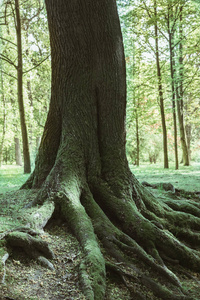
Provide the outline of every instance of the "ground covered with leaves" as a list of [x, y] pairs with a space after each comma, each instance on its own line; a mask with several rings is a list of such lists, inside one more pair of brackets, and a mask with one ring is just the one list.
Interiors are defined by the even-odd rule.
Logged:
[[[6, 247], [5, 236], [9, 231], [19, 227], [24, 223], [24, 214], [23, 207], [35, 197], [37, 191], [11, 190], [10, 192], [6, 190], [6, 193], [0, 193], [0, 205], [1, 209], [0, 218], [0, 260], [8, 253], [9, 255], [3, 264], [1, 261], [0, 276], [0, 299], [14, 299], [18, 300], [29, 299], [65, 299], [69, 300], [76, 299], [86, 299], [81, 291], [79, 284], [79, 264], [82, 258], [81, 250], [77, 241], [62, 220], [52, 220], [47, 225], [41, 234], [41, 238], [49, 243], [55, 257], [51, 262], [55, 269], [49, 269], [37, 263], [28, 257], [19, 249], [14, 251]], [[181, 172], [167, 172], [159, 173], [162, 171], [149, 168], [143, 169], [135, 169], [136, 175], [141, 182], [144, 180], [152, 184], [162, 182], [169, 182], [174, 185], [176, 189], [181, 189], [193, 192], [200, 190], [200, 169], [197, 165], [196, 169], [189, 172], [187, 168]], [[138, 290], [143, 290], [143, 286], [134, 283], [131, 278], [127, 280], [122, 274], [113, 273], [108, 264], [107, 271], [107, 283], [106, 300], [129, 300], [133, 299], [140, 300], [132, 296], [132, 291]], [[174, 262], [169, 262], [169, 268], [182, 279], [183, 289], [189, 291], [190, 299], [196, 300], [200, 299], [200, 275], [182, 268]], [[166, 191], [161, 188], [155, 189], [149, 188], [161, 201], [166, 201], [166, 199], [171, 199], [177, 201], [186, 196], [183, 194], [176, 195], [171, 191]], [[146, 293], [146, 300], [158, 300], [152, 294]], [[112, 258], [106, 257], [108, 262]], [[190, 201], [192, 193], [187, 200]], [[197, 196], [195, 201], [200, 201]]]

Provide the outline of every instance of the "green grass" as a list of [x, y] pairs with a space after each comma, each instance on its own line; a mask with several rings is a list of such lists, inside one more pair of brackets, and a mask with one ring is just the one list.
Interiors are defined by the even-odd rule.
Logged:
[[0, 167], [0, 193], [4, 193], [10, 191], [16, 190], [20, 188], [20, 187], [26, 180], [29, 176], [29, 174], [23, 174], [23, 167], [12, 165], [4, 165]]
[[158, 174], [156, 175], [163, 174], [170, 174], [172, 175], [181, 173], [184, 174], [195, 174], [200, 175], [200, 163], [192, 163], [191, 166], [187, 167], [188, 166], [179, 165], [179, 169], [177, 170], [174, 169], [174, 165], [171, 164], [168, 170], [163, 168], [163, 164], [159, 163], [156, 164], [142, 163], [139, 167], [131, 165], [130, 166], [130, 167], [134, 174], [138, 174], [136, 175], [143, 174]]
[[[172, 162], [169, 169], [163, 169], [163, 164], [152, 164], [146, 163], [142, 164], [138, 167], [132, 165], [130, 166], [132, 171], [139, 181], [146, 181], [150, 183], [169, 182], [173, 184], [175, 188], [184, 189], [188, 191], [200, 191], [200, 163], [192, 163], [192, 165], [188, 167], [180, 166], [179, 170], [175, 170]], [[0, 169], [0, 193], [4, 193], [9, 191], [13, 191], [19, 189], [29, 176], [29, 174], [23, 174], [23, 167], [12, 165], [3, 165]]]
[[134, 166], [130, 166], [131, 169], [134, 174], [139, 181], [146, 181], [150, 183], [169, 182], [171, 183], [176, 187], [174, 188], [183, 189], [187, 191], [200, 191], [200, 163], [192, 163], [191, 166], [187, 167], [180, 165], [179, 170], [175, 170], [173, 164], [171, 164], [169, 169], [163, 169], [163, 164], [151, 164], [145, 163], [147, 164], [142, 164], [138, 167]]

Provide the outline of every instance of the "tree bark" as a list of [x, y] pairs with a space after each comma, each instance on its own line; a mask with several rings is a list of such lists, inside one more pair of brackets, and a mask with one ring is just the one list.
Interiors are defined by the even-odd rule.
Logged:
[[181, 97], [182, 97], [177, 90], [177, 112], [179, 124], [180, 138], [182, 150], [182, 154], [183, 162], [184, 166], [189, 166], [190, 164], [189, 159], [188, 146], [187, 146], [185, 130], [184, 123], [183, 110]]
[[3, 160], [3, 153], [4, 143], [6, 131], [6, 112], [5, 99], [4, 92], [3, 79], [2, 70], [0, 70], [1, 72], [1, 88], [2, 104], [2, 113], [3, 117], [2, 122], [2, 132], [0, 144], [0, 167], [1, 167]]
[[16, 138], [14, 138], [15, 144], [15, 156], [16, 164], [20, 166], [22, 166], [22, 160], [20, 146], [19, 138], [14, 137]]
[[135, 147], [137, 147], [136, 154], [137, 152], [136, 157], [136, 165], [139, 166], [140, 160], [140, 144], [139, 131], [139, 127], [138, 112], [136, 107], [135, 111], [135, 115], [136, 129], [136, 142], [137, 146]]
[[[2, 107], [1, 112], [2, 110], [2, 131], [0, 145], [0, 167], [1, 167], [3, 160], [3, 152], [4, 144], [6, 129], [6, 107], [4, 91], [4, 83], [3, 79], [2, 64], [2, 60], [0, 60], [0, 90], [2, 101]], [[2, 31], [0, 27], [0, 39], [2, 35]], [[2, 45], [2, 41], [0, 41], [0, 48]]]
[[182, 42], [183, 38], [182, 19], [182, 14], [183, 6], [181, 6], [180, 9], [180, 16], [179, 35], [179, 40], [180, 38], [179, 47], [179, 72], [176, 85], [177, 103], [177, 112], [179, 124], [180, 137], [182, 150], [183, 158], [183, 162], [184, 166], [188, 166], [190, 165], [188, 148], [186, 140], [186, 136], [184, 124], [184, 116], [183, 111], [184, 109], [183, 102], [183, 55]]
[[161, 119], [162, 123], [163, 138], [163, 142], [164, 162], [164, 168], [169, 168], [168, 157], [167, 137], [167, 133], [165, 117], [164, 102], [163, 89], [162, 84], [162, 80], [160, 64], [159, 49], [158, 33], [157, 16], [157, 2], [158, 1], [154, 0], [154, 9], [155, 23], [154, 27], [155, 31], [155, 38], [156, 58], [157, 73], [158, 83], [158, 88], [160, 104]]
[[177, 132], [177, 128], [176, 111], [176, 107], [175, 80], [174, 71], [175, 67], [174, 46], [174, 34], [170, 27], [170, 18], [172, 18], [173, 14], [173, 9], [169, 4], [168, 6], [168, 31], [169, 43], [170, 59], [170, 63], [171, 81], [172, 101], [172, 112], [173, 116], [174, 132], [174, 140], [175, 160], [175, 169], [177, 169], [179, 168], [178, 157], [178, 151]]
[[42, 137], [38, 136], [36, 138], [36, 150], [38, 150], [41, 142], [41, 138]]
[[15, 0], [15, 4], [16, 22], [17, 43], [18, 57], [17, 76], [18, 88], [18, 103], [20, 115], [21, 130], [22, 134], [23, 147], [24, 167], [24, 173], [30, 173], [31, 171], [31, 166], [29, 149], [28, 138], [27, 128], [26, 124], [24, 107], [23, 94], [23, 67], [22, 50], [21, 29], [21, 21], [19, 7], [19, 0]]
[[186, 124], [185, 128], [187, 143], [189, 156], [189, 160], [191, 160], [191, 146], [192, 130], [192, 126], [189, 122], [188, 124]]
[[[31, 115], [32, 115], [31, 117], [33, 118], [33, 109], [34, 111], [33, 102], [33, 98], [31, 86], [31, 82], [29, 78], [27, 81], [27, 91], [29, 102], [29, 104], [31, 108]], [[33, 151], [33, 128], [32, 123], [30, 123], [29, 128], [29, 148], [31, 154]]]
[[[83, 258], [80, 264], [80, 278], [86, 299], [104, 300], [106, 288], [106, 266], [125, 276], [130, 276], [134, 283], [143, 285], [145, 289], [139, 292], [132, 289], [133, 297], [146, 297], [145, 292], [151, 291], [160, 299], [187, 299], [176, 275], [166, 267], [165, 262], [169, 260], [179, 260], [180, 265], [196, 270], [200, 269], [200, 259], [192, 248], [195, 243], [199, 246], [200, 240], [196, 232], [188, 231], [190, 226], [195, 229], [200, 225], [200, 220], [192, 215], [192, 207], [187, 205], [192, 217], [185, 223], [185, 212], [181, 206], [178, 213], [165, 203], [154, 197], [145, 187], [141, 185], [130, 171], [126, 158], [125, 143], [126, 76], [124, 55], [122, 38], [115, 0], [95, 0], [91, 1], [79, 0], [60, 1], [46, 0], [46, 5], [49, 25], [52, 60], [52, 91], [48, 116], [36, 161], [35, 169], [23, 188], [40, 188], [37, 198], [29, 205], [48, 206], [47, 198], [55, 207], [54, 216], [64, 217], [82, 246]], [[176, 237], [178, 231], [183, 242]], [[195, 214], [199, 213], [200, 209], [196, 207]], [[162, 276], [162, 285], [158, 282]], [[187, 238], [187, 246], [183, 243]]]

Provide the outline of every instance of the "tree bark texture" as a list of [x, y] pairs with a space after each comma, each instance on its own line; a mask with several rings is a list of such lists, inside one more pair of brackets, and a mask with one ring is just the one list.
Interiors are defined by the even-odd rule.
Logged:
[[[86, 299], [104, 300], [106, 288], [106, 269], [111, 268], [124, 278], [129, 272], [133, 282], [138, 283], [145, 287], [145, 291], [132, 289], [132, 295], [138, 299], [144, 299], [146, 291], [151, 291], [160, 299], [187, 299], [179, 281], [177, 277], [166, 265], [167, 260], [179, 260], [179, 264], [199, 271], [200, 257], [192, 249], [193, 244], [199, 244], [200, 240], [196, 233], [188, 232], [188, 228], [193, 226], [197, 229], [200, 224], [200, 210], [199, 205], [185, 227], [185, 213], [183, 204], [178, 213], [165, 203], [156, 198], [143, 186], [136, 179], [129, 169], [126, 157], [125, 144], [126, 77], [123, 44], [116, 4], [116, 0], [74, 0], [64, 1], [46, 0], [52, 56], [52, 91], [49, 111], [37, 157], [34, 171], [22, 188], [40, 188], [37, 197], [31, 206], [36, 204], [42, 207], [47, 204], [47, 199], [55, 204], [55, 216], [64, 217], [74, 233], [82, 247], [83, 259], [80, 264], [80, 279]], [[183, 242], [189, 235], [188, 247]], [[163, 280], [161, 285], [159, 281], [161, 276]], [[144, 269], [150, 273], [145, 275]]]

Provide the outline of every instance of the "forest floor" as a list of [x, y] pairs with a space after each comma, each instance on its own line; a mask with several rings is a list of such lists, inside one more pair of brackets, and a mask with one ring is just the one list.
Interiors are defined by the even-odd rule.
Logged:
[[[42, 238], [50, 244], [55, 256], [52, 262], [55, 268], [54, 270], [50, 270], [43, 267], [23, 254], [19, 251], [14, 253], [9, 252], [9, 257], [5, 263], [5, 267], [0, 268], [0, 299], [29, 300], [59, 300], [63, 299], [70, 300], [86, 299], [79, 288], [78, 271], [79, 262], [82, 258], [81, 250], [77, 241], [64, 222], [53, 221], [46, 226], [42, 234]], [[26, 179], [28, 175], [22, 175], [22, 169], [14, 166], [6, 167], [4, 166], [0, 171], [0, 260], [7, 251], [5, 246], [4, 233], [12, 228], [20, 225], [22, 213], [22, 208], [35, 197], [37, 191], [32, 191], [18, 190], [20, 186]], [[157, 165], [143, 165], [139, 167], [132, 166], [132, 171], [141, 182], [145, 181], [152, 184], [164, 182], [170, 182], [177, 189], [182, 189], [191, 192], [200, 191], [200, 164], [196, 164], [190, 167], [181, 167], [179, 171], [169, 170], [163, 170], [161, 166]], [[107, 280], [107, 290], [105, 300], [129, 300], [133, 299], [128, 289], [119, 279], [110, 274]], [[170, 266], [179, 277], [183, 283], [183, 288], [190, 291], [193, 300], [200, 300], [200, 290], [199, 285], [200, 279], [200, 275], [188, 271], [193, 278], [188, 278], [181, 269], [176, 266]], [[161, 200], [166, 197], [170, 197], [170, 193], [160, 189], [150, 189]], [[152, 295], [147, 295], [146, 299], [152, 300], [157, 299]]]

